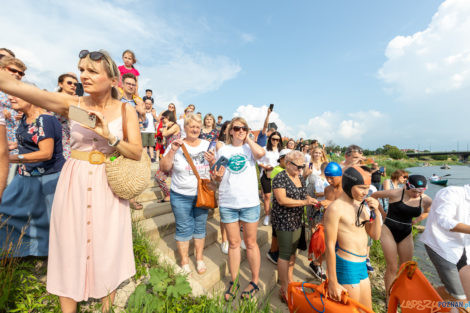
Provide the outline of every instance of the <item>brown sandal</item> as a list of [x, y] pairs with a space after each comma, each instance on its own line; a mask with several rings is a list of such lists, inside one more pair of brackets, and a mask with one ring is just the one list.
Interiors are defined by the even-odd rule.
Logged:
[[131, 208], [135, 210], [141, 210], [143, 209], [143, 205], [135, 200], [133, 199], [129, 201], [130, 205]]

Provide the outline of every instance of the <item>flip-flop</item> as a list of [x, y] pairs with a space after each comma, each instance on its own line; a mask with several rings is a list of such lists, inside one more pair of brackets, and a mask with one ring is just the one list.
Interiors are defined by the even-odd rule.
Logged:
[[[240, 286], [238, 283], [237, 283], [234, 288], [234, 282], [232, 281], [229, 282], [229, 286], [228, 288], [225, 292], [224, 297], [226, 302], [228, 302], [234, 299], [237, 292]], [[229, 295], [229, 298], [227, 299], [226, 295]]]
[[248, 300], [252, 299], [255, 294], [260, 290], [258, 286], [252, 281], [250, 281], [249, 284], [253, 287], [251, 290], [243, 291], [241, 294], [241, 299]]

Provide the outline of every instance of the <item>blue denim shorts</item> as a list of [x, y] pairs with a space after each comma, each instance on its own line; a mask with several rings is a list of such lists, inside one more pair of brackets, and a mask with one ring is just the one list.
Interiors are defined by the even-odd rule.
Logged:
[[199, 239], [205, 238], [206, 234], [206, 224], [208, 213], [208, 209], [197, 208], [196, 205], [197, 196], [189, 196], [177, 193], [170, 189], [170, 202], [175, 218], [176, 229], [175, 234], [175, 241], [190, 241], [192, 238]]
[[219, 209], [221, 218], [221, 222], [226, 223], [226, 224], [241, 221], [248, 223], [258, 222], [260, 217], [260, 205], [246, 208], [236, 209], [221, 207]]

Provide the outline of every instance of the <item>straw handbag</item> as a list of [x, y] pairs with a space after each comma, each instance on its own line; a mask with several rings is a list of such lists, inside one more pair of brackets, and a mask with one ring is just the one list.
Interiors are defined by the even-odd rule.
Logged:
[[206, 209], [213, 208], [217, 208], [217, 203], [216, 199], [215, 192], [211, 186], [211, 179], [201, 179], [201, 178], [184, 144], [181, 147], [187, 161], [191, 167], [192, 170], [197, 179], [198, 186], [197, 189], [197, 196], [196, 207]]
[[[141, 159], [138, 161], [125, 157], [116, 150], [111, 156], [116, 158], [113, 160], [107, 159], [106, 164], [106, 171], [108, 183], [114, 194], [123, 199], [130, 199], [134, 198], [143, 192], [147, 187], [150, 180], [151, 173], [150, 162], [150, 158], [146, 152], [142, 152]], [[121, 110], [122, 116], [123, 138], [124, 141], [128, 141], [127, 134], [126, 104], [123, 102]]]

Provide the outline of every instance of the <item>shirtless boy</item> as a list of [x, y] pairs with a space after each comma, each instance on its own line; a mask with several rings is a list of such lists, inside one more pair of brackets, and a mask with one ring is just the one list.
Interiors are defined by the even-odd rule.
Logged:
[[371, 288], [366, 265], [368, 235], [377, 241], [380, 237], [381, 227], [381, 221], [380, 217], [373, 220], [369, 219], [372, 215], [363, 203], [364, 198], [371, 212], [378, 210], [379, 202], [375, 199], [367, 196], [371, 179], [370, 170], [366, 167], [352, 166], [345, 170], [342, 177], [342, 187], [343, 191], [337, 200], [330, 204], [325, 214], [325, 232], [327, 267], [329, 281], [328, 286], [328, 293], [330, 298], [337, 301], [341, 300], [342, 291], [346, 291], [350, 297], [358, 301], [372, 310]]

